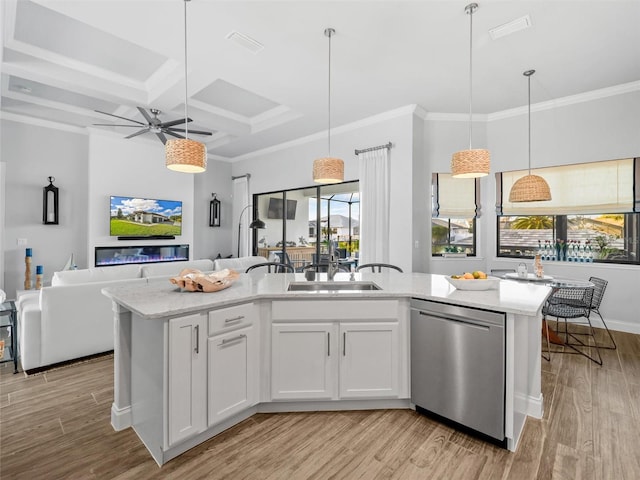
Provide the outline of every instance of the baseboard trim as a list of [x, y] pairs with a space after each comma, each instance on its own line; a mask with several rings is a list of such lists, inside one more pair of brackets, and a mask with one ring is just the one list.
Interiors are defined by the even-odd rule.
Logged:
[[132, 410], [130, 405], [124, 408], [118, 408], [113, 402], [111, 409], [111, 424], [114, 430], [119, 431], [123, 430], [132, 426]]

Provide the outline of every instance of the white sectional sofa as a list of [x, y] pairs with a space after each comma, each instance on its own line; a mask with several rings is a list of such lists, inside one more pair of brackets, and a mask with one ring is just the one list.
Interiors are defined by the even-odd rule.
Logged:
[[113, 315], [111, 301], [100, 292], [108, 286], [145, 284], [151, 278], [169, 277], [178, 275], [182, 269], [189, 268], [209, 272], [214, 269], [213, 261], [205, 259], [192, 261], [136, 265], [123, 265], [56, 272], [53, 277], [51, 286], [21, 296], [18, 301], [19, 321], [19, 351], [22, 367], [25, 371], [37, 369], [57, 363], [113, 350], [114, 346], [114, 334]]
[[214, 262], [214, 270], [218, 271], [224, 269], [233, 269], [241, 273], [245, 273], [246, 269], [251, 266], [259, 263], [263, 263], [268, 261], [265, 257], [261, 256], [245, 256], [247, 257], [216, 259]]

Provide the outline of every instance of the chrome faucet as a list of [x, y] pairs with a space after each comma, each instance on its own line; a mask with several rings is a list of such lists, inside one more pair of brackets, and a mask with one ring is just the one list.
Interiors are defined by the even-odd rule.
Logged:
[[339, 265], [338, 260], [335, 254], [331, 254], [329, 258], [329, 263], [327, 269], [327, 278], [330, 282], [331, 281], [333, 280], [336, 273], [339, 269]]

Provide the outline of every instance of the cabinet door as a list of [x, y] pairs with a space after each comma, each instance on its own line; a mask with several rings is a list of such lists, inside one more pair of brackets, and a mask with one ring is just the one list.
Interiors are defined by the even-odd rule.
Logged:
[[399, 393], [399, 361], [398, 324], [394, 322], [366, 323], [344, 323], [340, 323], [340, 398], [385, 397], [396, 397]]
[[257, 337], [253, 326], [209, 338], [208, 343], [208, 395], [208, 421], [211, 426], [257, 403], [257, 386], [259, 362]]
[[314, 323], [280, 324], [273, 323], [272, 328], [272, 379], [272, 399], [332, 399], [335, 395], [335, 388], [337, 368], [337, 327], [331, 323]]
[[169, 321], [168, 393], [168, 434], [169, 444], [172, 445], [205, 430], [207, 425], [206, 416], [206, 339], [205, 331], [206, 321], [206, 315], [198, 314], [173, 319]]

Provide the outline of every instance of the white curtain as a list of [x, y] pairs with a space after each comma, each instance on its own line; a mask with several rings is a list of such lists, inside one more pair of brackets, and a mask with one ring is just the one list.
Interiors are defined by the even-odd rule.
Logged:
[[389, 177], [389, 151], [387, 147], [367, 152], [360, 153], [358, 157], [359, 161], [360, 197], [360, 247], [359, 260], [360, 264], [376, 262], [383, 263], [389, 263], [389, 200], [390, 196]]
[[[233, 242], [234, 254], [239, 253], [240, 257], [249, 255], [249, 248], [250, 236], [249, 225], [252, 219], [252, 209], [248, 208], [243, 212], [249, 204], [249, 176], [244, 176], [233, 180], [233, 217], [235, 220], [235, 226], [236, 230]], [[239, 243], [239, 251], [238, 248], [238, 241]]]

